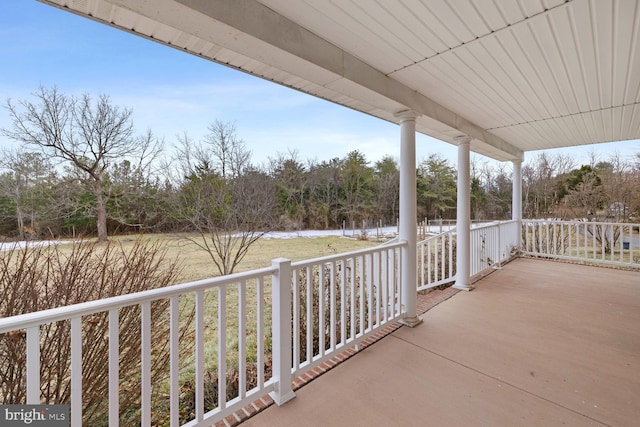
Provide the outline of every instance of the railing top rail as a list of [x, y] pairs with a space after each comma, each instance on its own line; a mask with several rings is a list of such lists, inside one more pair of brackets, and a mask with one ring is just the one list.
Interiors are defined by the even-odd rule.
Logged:
[[636, 226], [640, 225], [639, 223], [631, 222], [624, 222], [602, 221], [594, 221], [577, 219], [575, 220], [544, 219], [543, 219], [523, 219], [522, 222], [525, 223], [551, 223], [574, 224], [579, 224], [602, 225], [617, 225], [632, 226]]
[[377, 252], [386, 251], [390, 249], [403, 247], [407, 245], [407, 241], [402, 240], [395, 243], [386, 245], [379, 245], [371, 248], [367, 248], [348, 252], [305, 260], [294, 262], [290, 265], [294, 268], [302, 268], [316, 264], [327, 263], [351, 257], [369, 254]]
[[497, 221], [486, 223], [482, 225], [478, 225], [478, 226], [472, 228], [472, 230], [478, 230], [480, 229], [493, 227], [501, 225], [505, 225], [520, 222], [517, 220], [506, 220], [504, 221]]
[[[471, 230], [480, 230], [486, 228], [494, 227], [496, 226], [514, 223], [518, 223], [518, 220], [507, 220], [505, 221], [497, 221], [485, 223], [481, 225], [473, 226]], [[429, 241], [437, 239], [442, 236], [450, 234], [455, 234], [457, 229], [455, 227], [446, 231], [430, 236], [425, 239], [418, 242], [417, 245], [423, 245], [429, 242]]]
[[456, 228], [452, 228], [452, 229], [430, 236], [423, 240], [417, 242], [418, 246], [426, 244], [431, 241], [437, 239], [441, 237], [449, 234], [453, 234], [456, 232]]
[[139, 304], [150, 301], [177, 296], [196, 291], [235, 283], [246, 280], [250, 280], [274, 274], [276, 270], [273, 266], [260, 269], [252, 270], [248, 272], [242, 272], [224, 276], [205, 279], [154, 289], [92, 301], [54, 308], [0, 319], [0, 334], [16, 330], [25, 329], [44, 324], [75, 318], [109, 310]]

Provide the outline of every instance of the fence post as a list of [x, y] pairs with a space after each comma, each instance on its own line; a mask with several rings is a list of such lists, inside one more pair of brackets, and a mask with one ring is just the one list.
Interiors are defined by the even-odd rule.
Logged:
[[275, 390], [269, 394], [277, 405], [281, 405], [295, 397], [292, 387], [292, 355], [291, 351], [292, 339], [291, 281], [292, 277], [291, 261], [284, 258], [272, 259], [272, 266], [277, 270], [272, 277], [272, 337], [273, 377], [275, 381]]

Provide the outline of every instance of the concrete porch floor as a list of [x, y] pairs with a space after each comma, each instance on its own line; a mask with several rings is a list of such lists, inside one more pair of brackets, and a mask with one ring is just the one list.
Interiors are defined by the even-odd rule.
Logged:
[[472, 293], [461, 292], [422, 315], [425, 322], [414, 329], [401, 328], [298, 390], [296, 398], [281, 407], [273, 406], [244, 422], [243, 426], [613, 426], [640, 426], [640, 272], [529, 259], [517, 259], [478, 282]]

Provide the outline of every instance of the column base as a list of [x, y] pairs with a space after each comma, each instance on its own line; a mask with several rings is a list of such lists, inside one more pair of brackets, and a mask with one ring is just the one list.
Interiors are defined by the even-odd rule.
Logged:
[[469, 284], [459, 284], [457, 283], [453, 285], [452, 288], [464, 291], [470, 291], [474, 289], [474, 286]]
[[290, 391], [284, 395], [281, 396], [278, 392], [274, 391], [269, 393], [269, 396], [273, 399], [277, 406], [280, 406], [296, 397], [296, 396], [295, 392], [291, 391]]
[[415, 327], [420, 324], [424, 322], [422, 319], [416, 316], [414, 317], [408, 317], [402, 318], [399, 322], [405, 326], [411, 327], [411, 328]]

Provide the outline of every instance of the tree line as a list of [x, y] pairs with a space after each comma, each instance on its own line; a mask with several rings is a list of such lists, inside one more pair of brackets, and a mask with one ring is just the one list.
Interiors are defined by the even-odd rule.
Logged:
[[[390, 155], [373, 162], [357, 149], [342, 157], [325, 160], [304, 160], [294, 151], [276, 154], [260, 166], [252, 162], [251, 152], [239, 136], [234, 123], [215, 121], [208, 126], [206, 136], [197, 142], [186, 132], [179, 136], [171, 148], [150, 130], [139, 135], [135, 133], [131, 110], [113, 104], [106, 94], [94, 99], [89, 95], [69, 96], [54, 89], [40, 88], [33, 101], [6, 102], [11, 126], [0, 131], [4, 137], [19, 143], [20, 148], [0, 152], [0, 236], [22, 239], [96, 234], [100, 240], [106, 240], [109, 234], [135, 232], [209, 232], [216, 229], [220, 239], [230, 236], [229, 231], [287, 229], [330, 229], [350, 225], [396, 224], [399, 207], [399, 173], [397, 161]], [[613, 155], [606, 159], [592, 158], [589, 165], [577, 165], [571, 157], [543, 153], [523, 165], [523, 213], [525, 217], [612, 218], [623, 220], [640, 212], [640, 153], [632, 160]], [[432, 154], [417, 165], [417, 219], [456, 218], [456, 167], [439, 154]], [[493, 165], [475, 160], [471, 168], [472, 219], [485, 220], [511, 218], [512, 168], [507, 164]], [[261, 234], [242, 235], [250, 240]]]

